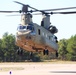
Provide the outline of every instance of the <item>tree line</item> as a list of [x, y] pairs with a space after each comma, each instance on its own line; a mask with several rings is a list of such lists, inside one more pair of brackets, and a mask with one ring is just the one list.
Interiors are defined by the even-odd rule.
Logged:
[[72, 36], [68, 39], [64, 39], [60, 40], [58, 44], [59, 44], [59, 50], [58, 48], [59, 55], [59, 59], [65, 60], [69, 60], [76, 61], [76, 35], [75, 35], [73, 36]]
[[[1, 40], [0, 38], [0, 62], [11, 62], [9, 61], [13, 62], [17, 62], [21, 61], [30, 60], [29, 52], [25, 50], [23, 50], [23, 54], [22, 55], [18, 55], [17, 52], [17, 51], [19, 48], [19, 47], [15, 45], [15, 35], [11, 34], [8, 34], [6, 31], [6, 34], [5, 32], [3, 36]], [[58, 59], [63, 60], [67, 60], [76, 61], [76, 35], [72, 36], [71, 35], [70, 39], [65, 39], [59, 40], [58, 45], [59, 45], [58, 54]], [[50, 53], [50, 54], [48, 57], [47, 55], [45, 56], [44, 57], [42, 53], [39, 53], [35, 52], [34, 54], [33, 52], [32, 59], [33, 61], [37, 61], [50, 60], [55, 58], [55, 53]]]
[[[3, 36], [1, 40], [0, 38], [0, 62], [11, 62], [9, 61], [14, 62], [22, 61], [29, 60], [30, 60], [29, 52], [25, 50], [23, 50], [23, 52], [20, 56], [17, 51], [18, 51], [19, 47], [15, 45], [15, 35], [11, 34], [8, 34], [6, 31], [6, 34], [5, 32]], [[40, 59], [40, 55], [39, 57], [38, 53], [34, 53], [32, 56], [32, 60], [35, 61], [42, 61]]]

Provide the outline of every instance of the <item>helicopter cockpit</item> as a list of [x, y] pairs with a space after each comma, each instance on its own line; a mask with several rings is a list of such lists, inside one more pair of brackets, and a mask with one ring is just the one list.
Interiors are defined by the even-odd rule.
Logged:
[[30, 25], [19, 25], [17, 29], [19, 31], [27, 31], [28, 30], [33, 31], [34, 29], [34, 27]]
[[26, 30], [26, 26], [20, 26], [22, 25], [18, 26], [17, 30], [19, 31], [24, 30]]
[[23, 34], [21, 35], [26, 34], [30, 33], [31, 35], [35, 35], [35, 30], [33, 25], [22, 25], [20, 24], [17, 29], [17, 33], [18, 35]]

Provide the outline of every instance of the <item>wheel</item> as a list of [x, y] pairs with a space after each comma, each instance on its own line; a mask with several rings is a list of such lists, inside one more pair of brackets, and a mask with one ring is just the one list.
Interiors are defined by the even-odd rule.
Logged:
[[32, 59], [33, 55], [33, 53], [31, 51], [29, 54], [29, 59]]
[[19, 55], [23, 55], [23, 51], [20, 47], [17, 51], [18, 56]]
[[58, 57], [58, 52], [56, 50], [56, 57]]
[[44, 49], [43, 52], [44, 55], [49, 55], [49, 51]]

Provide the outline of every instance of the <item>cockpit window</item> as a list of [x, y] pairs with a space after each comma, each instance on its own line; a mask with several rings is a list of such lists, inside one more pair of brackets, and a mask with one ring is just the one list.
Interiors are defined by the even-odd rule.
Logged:
[[27, 29], [32, 30], [32, 26], [27, 26]]
[[23, 29], [26, 29], [26, 26], [23, 26]]
[[26, 26], [19, 26], [18, 29], [26, 29]]
[[34, 27], [30, 25], [24, 25], [26, 26], [19, 25], [21, 26], [18, 26], [17, 30], [29, 30], [34, 31]]

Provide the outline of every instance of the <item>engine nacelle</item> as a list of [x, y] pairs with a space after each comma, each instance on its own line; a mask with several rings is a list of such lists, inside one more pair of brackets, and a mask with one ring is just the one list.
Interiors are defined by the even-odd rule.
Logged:
[[58, 32], [58, 30], [54, 25], [53, 27], [52, 25], [48, 28], [51, 33], [54, 34]]

